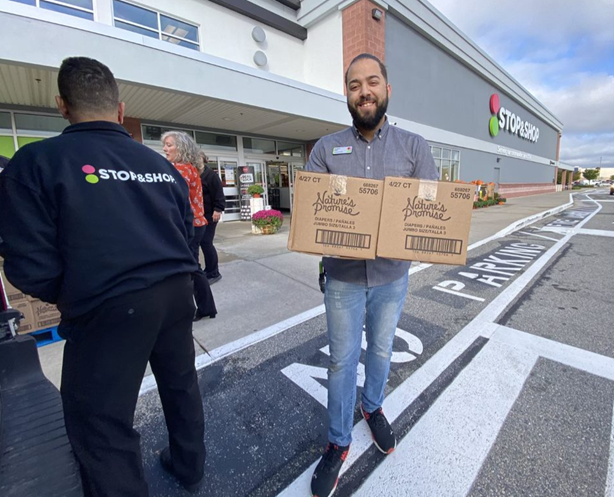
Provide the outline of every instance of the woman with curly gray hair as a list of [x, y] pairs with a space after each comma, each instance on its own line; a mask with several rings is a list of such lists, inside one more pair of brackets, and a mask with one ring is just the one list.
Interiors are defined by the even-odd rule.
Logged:
[[208, 280], [199, 263], [199, 248], [207, 223], [204, 213], [203, 196], [200, 174], [202, 167], [202, 162], [200, 158], [200, 149], [190, 135], [180, 131], [167, 131], [162, 136], [163, 150], [167, 158], [180, 173], [188, 185], [190, 202], [194, 216], [194, 237], [190, 240], [189, 245], [195, 259], [198, 264], [198, 271], [193, 274], [195, 302], [197, 307], [194, 320], [198, 320], [206, 316], [214, 318], [217, 312]]

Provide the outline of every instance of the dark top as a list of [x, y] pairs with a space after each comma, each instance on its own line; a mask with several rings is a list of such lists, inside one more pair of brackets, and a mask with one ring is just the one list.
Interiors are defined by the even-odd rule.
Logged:
[[200, 177], [202, 184], [203, 196], [205, 213], [205, 217], [209, 223], [213, 223], [212, 216], [214, 211], [220, 212], [224, 212], [226, 204], [225, 203], [225, 197], [222, 184], [218, 174], [207, 166], [206, 165]]
[[[333, 134], [322, 137], [314, 146], [305, 169], [309, 171], [382, 180], [387, 176], [412, 177], [431, 180], [439, 180], [439, 175], [428, 144], [421, 136], [390, 125], [387, 119], [384, 124], [377, 132], [371, 143], [367, 141], [354, 126]], [[408, 272], [411, 262], [380, 258], [372, 260], [354, 260], [325, 257], [323, 259], [325, 270], [332, 278], [351, 283], [362, 284], [372, 287], [386, 284], [398, 279]]]
[[132, 139], [120, 125], [104, 121], [77, 124], [67, 127], [61, 135], [25, 146], [18, 151], [0, 176], [0, 255], [5, 258], [4, 269], [10, 282], [25, 293], [57, 305], [64, 318], [76, 317], [94, 308], [106, 299], [148, 287], [172, 275], [195, 271], [197, 267], [187, 243], [193, 234], [192, 215], [186, 183], [173, 165], [157, 153]]

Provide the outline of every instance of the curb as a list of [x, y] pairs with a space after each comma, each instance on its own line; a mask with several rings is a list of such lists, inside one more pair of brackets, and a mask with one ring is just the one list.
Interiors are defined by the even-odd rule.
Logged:
[[467, 248], [471, 250], [491, 241], [500, 238], [529, 225], [537, 221], [565, 210], [574, 205], [573, 196], [576, 194], [569, 193], [570, 201], [567, 203], [559, 206], [525, 218], [515, 222], [493, 235], [489, 237], [474, 243]]

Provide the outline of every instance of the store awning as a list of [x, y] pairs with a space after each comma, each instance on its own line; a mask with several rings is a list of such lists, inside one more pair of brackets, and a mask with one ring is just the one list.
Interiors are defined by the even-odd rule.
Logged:
[[36, 19], [37, 9], [30, 9], [27, 17], [0, 10], [0, 71], [3, 83], [0, 87], [0, 106], [23, 106], [35, 109], [55, 109], [56, 81], [58, 68], [64, 58], [77, 55], [94, 58], [108, 65], [120, 83], [121, 98], [127, 104], [127, 115], [145, 121], [174, 123], [232, 132], [308, 141], [342, 129], [351, 122], [343, 96], [263, 71], [172, 45], [163, 41], [145, 37], [104, 24], [61, 16], [54, 23], [53, 13], [46, 11], [43, 18]]

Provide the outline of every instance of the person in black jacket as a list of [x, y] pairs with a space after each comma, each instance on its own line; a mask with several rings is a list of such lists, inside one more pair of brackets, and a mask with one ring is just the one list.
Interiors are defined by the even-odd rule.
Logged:
[[188, 242], [194, 231], [187, 184], [171, 163], [152, 150], [134, 141], [122, 126], [125, 105], [119, 102], [118, 86], [110, 70], [98, 61], [81, 57], [64, 59], [58, 74], [59, 96], [55, 98], [61, 115], [72, 124], [59, 136], [21, 147], [0, 176], [0, 254], [4, 259], [5, 274], [13, 285], [29, 295], [57, 305], [63, 316], [58, 331], [65, 339], [61, 389], [67, 433], [80, 467], [86, 496], [147, 496], [148, 488], [143, 475], [139, 435], [133, 428], [134, 412], [143, 375], [149, 360], [155, 376], [166, 419], [170, 445], [160, 452], [161, 465], [190, 490], [198, 486], [203, 477], [205, 456], [203, 407], [194, 364], [195, 353], [191, 330], [194, 307], [190, 274], [197, 269]]
[[205, 272], [210, 284], [214, 284], [220, 280], [222, 276], [219, 272], [218, 259], [218, 255], [213, 243], [214, 238], [217, 225], [225, 208], [225, 197], [221, 181], [217, 173], [207, 166], [208, 160], [204, 152], [201, 151], [201, 158], [204, 164], [203, 171], [201, 175], [201, 179], [203, 194], [205, 216], [208, 222], [206, 229], [200, 244], [205, 260]]

